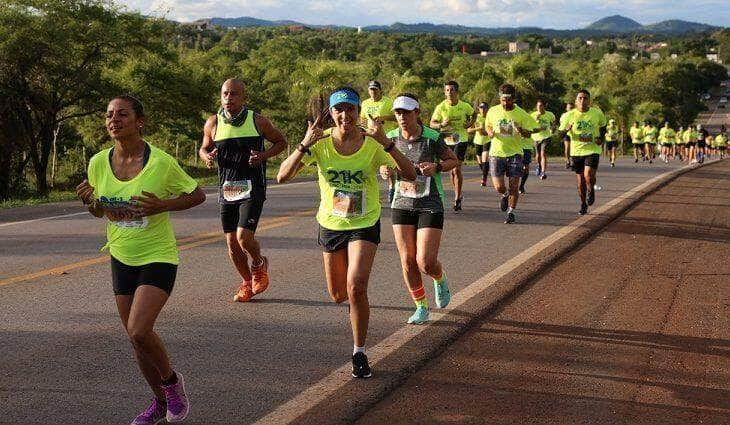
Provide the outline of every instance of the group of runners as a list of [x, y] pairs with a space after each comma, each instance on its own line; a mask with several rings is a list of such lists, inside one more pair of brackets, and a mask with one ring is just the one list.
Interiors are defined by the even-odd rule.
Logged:
[[[616, 124], [591, 104], [590, 93], [582, 89], [558, 120], [540, 100], [531, 114], [515, 103], [517, 92], [511, 84], [500, 85], [497, 105], [478, 104], [478, 111], [459, 98], [459, 86], [454, 80], [444, 83], [444, 101], [435, 108], [427, 126], [423, 124], [422, 107], [416, 94], [400, 93], [392, 100], [383, 94], [379, 81], [368, 83], [369, 99], [362, 101], [356, 89], [341, 86], [330, 94], [328, 109], [310, 119], [304, 138], [281, 164], [276, 180], [280, 183], [293, 179], [304, 166], [317, 166], [320, 202], [316, 217], [328, 292], [335, 303], [348, 302], [353, 345], [352, 376], [360, 379], [372, 376], [365, 350], [369, 320], [368, 283], [381, 233], [381, 206], [378, 178], [388, 179], [391, 220], [407, 289], [416, 307], [406, 323], [421, 324], [428, 321], [430, 309], [422, 274], [431, 279], [436, 307], [445, 308], [451, 299], [446, 272], [437, 258], [444, 224], [444, 191], [440, 173], [449, 172], [455, 190], [454, 211], [462, 209], [463, 177], [461, 167], [469, 134], [473, 134], [484, 187], [489, 178], [498, 195], [497, 203], [508, 224], [515, 222], [518, 202], [528, 176], [532, 149], [536, 149], [538, 178], [547, 179], [546, 148], [556, 131], [565, 142], [567, 165], [575, 171], [581, 215], [594, 203], [596, 175], [603, 139], [616, 144]], [[154, 322], [173, 290], [179, 258], [169, 212], [191, 208], [206, 200], [203, 191], [170, 155], [144, 141], [145, 111], [141, 101], [129, 95], [112, 99], [107, 106], [106, 128], [115, 145], [98, 153], [89, 161], [88, 176], [77, 188], [77, 193], [95, 217], [107, 219], [107, 245], [111, 256], [113, 289], [120, 318], [130, 339], [139, 368], [154, 393], [151, 404], [133, 420], [133, 425], [183, 421], [190, 410], [182, 375], [173, 368], [163, 343], [154, 331]], [[266, 198], [266, 162], [286, 149], [287, 139], [266, 117], [246, 107], [245, 84], [235, 78], [224, 82], [221, 89], [221, 108], [205, 122], [199, 156], [208, 167], [218, 167], [221, 223], [230, 258], [241, 279], [233, 300], [245, 303], [269, 287], [268, 261], [255, 236]]]
[[672, 128], [669, 122], [665, 122], [661, 129], [657, 129], [649, 119], [643, 125], [636, 121], [629, 130], [634, 158], [634, 162], [638, 162], [640, 157], [651, 164], [658, 154], [660, 159], [666, 163], [675, 159], [691, 164], [703, 163], [706, 157], [724, 159], [727, 142], [727, 134], [725, 126], [721, 126], [720, 131], [716, 134], [712, 134], [700, 124], [694, 126], [690, 125], [686, 129], [681, 126], [676, 130]]

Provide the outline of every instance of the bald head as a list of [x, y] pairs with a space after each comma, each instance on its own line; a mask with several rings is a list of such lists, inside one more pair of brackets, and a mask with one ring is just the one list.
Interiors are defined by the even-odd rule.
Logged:
[[236, 115], [242, 110], [244, 103], [245, 84], [240, 80], [233, 78], [225, 81], [221, 88], [221, 104], [224, 110], [231, 115]]

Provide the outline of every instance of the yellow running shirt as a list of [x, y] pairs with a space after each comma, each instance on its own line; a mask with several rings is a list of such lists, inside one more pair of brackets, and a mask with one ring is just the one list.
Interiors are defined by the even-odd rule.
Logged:
[[660, 143], [674, 143], [675, 137], [675, 132], [671, 127], [667, 128], [668, 127], [663, 127], [659, 132], [659, 139], [658, 139]]
[[468, 142], [468, 132], [464, 126], [471, 118], [474, 111], [472, 106], [468, 103], [460, 100], [456, 105], [451, 105], [447, 99], [436, 106], [431, 119], [440, 123], [448, 119], [449, 125], [439, 130], [441, 133], [445, 133], [445, 141], [447, 145], [454, 145], [460, 142]]
[[[142, 191], [151, 192], [163, 200], [185, 193], [192, 193], [198, 185], [196, 181], [186, 174], [175, 159], [163, 151], [148, 144], [150, 148], [150, 155], [147, 163], [138, 175], [127, 181], [118, 180], [112, 170], [109, 157], [111, 148], [105, 149], [92, 157], [88, 166], [88, 181], [94, 189], [94, 195], [105, 209], [124, 209], [128, 207], [132, 196], [143, 196]], [[108, 222], [106, 227], [107, 233], [107, 246], [112, 256], [124, 264], [131, 266], [139, 266], [156, 262], [179, 264], [177, 244], [169, 217], [169, 211], [154, 215], [126, 221]]]
[[565, 131], [570, 127], [568, 134], [571, 140], [570, 147], [570, 156], [586, 156], [594, 154], [599, 154], [603, 151], [600, 146], [596, 144], [596, 139], [600, 137], [600, 128], [607, 125], [606, 117], [599, 107], [591, 107], [587, 112], [580, 112], [577, 108], [570, 111], [561, 125], [560, 130]]
[[657, 137], [658, 131], [656, 127], [652, 126], [650, 127], [645, 127], [643, 132], [644, 136], [644, 140], [643, 138], [644, 143], [655, 144], [657, 143]]
[[632, 144], [644, 144], [643, 139], [644, 135], [642, 127], [632, 126], [630, 130], [630, 136], [632, 140]]
[[509, 111], [505, 110], [501, 104], [492, 107], [487, 111], [486, 127], [491, 128], [494, 133], [489, 153], [490, 156], [506, 158], [518, 154], [523, 155], [523, 147], [522, 136], [516, 132], [514, 126], [518, 126], [526, 130], [534, 130], [538, 128], [538, 122], [520, 107], [515, 104], [513, 109]]
[[613, 124], [609, 123], [606, 127], [606, 131], [605, 138], [606, 141], [614, 142], [618, 141], [619, 132], [619, 128], [617, 124]]
[[[473, 141], [474, 145], [484, 145], [490, 142], [489, 135], [483, 135], [478, 131], [476, 131]], [[481, 113], [477, 115], [475, 122], [475, 128], [485, 128], [485, 124], [486, 116], [483, 116]]]
[[716, 147], [726, 147], [727, 143], [727, 137], [723, 134], [718, 134], [715, 138], [715, 143]]
[[373, 226], [380, 217], [381, 208], [377, 178], [381, 164], [396, 168], [395, 162], [379, 143], [370, 137], [366, 137], [360, 149], [354, 154], [345, 156], [337, 152], [333, 144], [331, 134], [310, 147], [311, 155], [305, 154], [302, 161], [305, 165], [317, 164], [318, 170], [318, 178], [321, 200], [316, 218], [321, 226], [330, 230], [354, 230]]
[[[380, 100], [376, 102], [371, 97], [361, 102], [361, 111], [360, 115], [361, 119], [367, 121], [368, 119], [368, 115], [375, 117], [393, 115], [392, 106], [392, 100], [386, 96], [382, 96]], [[383, 125], [384, 131], [387, 132], [398, 127], [397, 123], [394, 121], [385, 121]]]
[[531, 135], [532, 141], [539, 142], [552, 136], [552, 127], [556, 119], [555, 115], [551, 111], [546, 111], [541, 116], [538, 111], [535, 111], [530, 114], [538, 123], [541, 131], [538, 133], [534, 133]]

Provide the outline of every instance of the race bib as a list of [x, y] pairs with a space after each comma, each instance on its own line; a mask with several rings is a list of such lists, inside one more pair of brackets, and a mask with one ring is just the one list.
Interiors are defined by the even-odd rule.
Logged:
[[149, 223], [147, 217], [142, 217], [130, 220], [118, 221], [111, 222], [116, 226], [122, 228], [132, 228], [143, 229], [147, 227]]
[[252, 185], [250, 180], [241, 180], [239, 181], [226, 181], [221, 188], [222, 194], [223, 199], [230, 202], [248, 199], [251, 197], [251, 193]]
[[503, 135], [513, 135], [514, 131], [514, 127], [512, 122], [505, 122], [503, 121], [499, 123], [499, 133]]
[[407, 181], [401, 180], [398, 185], [399, 189], [399, 194], [403, 197], [416, 199], [417, 198], [421, 198], [429, 196], [430, 192], [430, 177], [419, 175], [415, 181]]
[[579, 141], [585, 143], [589, 143], [593, 141], [593, 134], [591, 133], [581, 133], [579, 136]]
[[363, 191], [353, 191], [342, 189], [335, 189], [333, 196], [333, 204], [332, 215], [336, 217], [347, 218], [362, 216], [366, 205], [365, 192]]

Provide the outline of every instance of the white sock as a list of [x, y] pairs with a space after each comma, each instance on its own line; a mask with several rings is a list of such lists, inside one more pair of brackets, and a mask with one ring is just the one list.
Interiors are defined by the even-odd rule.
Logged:
[[359, 347], [355, 345], [354, 347], [353, 354], [353, 355], [359, 352], [364, 353], [365, 353], [365, 347]]

